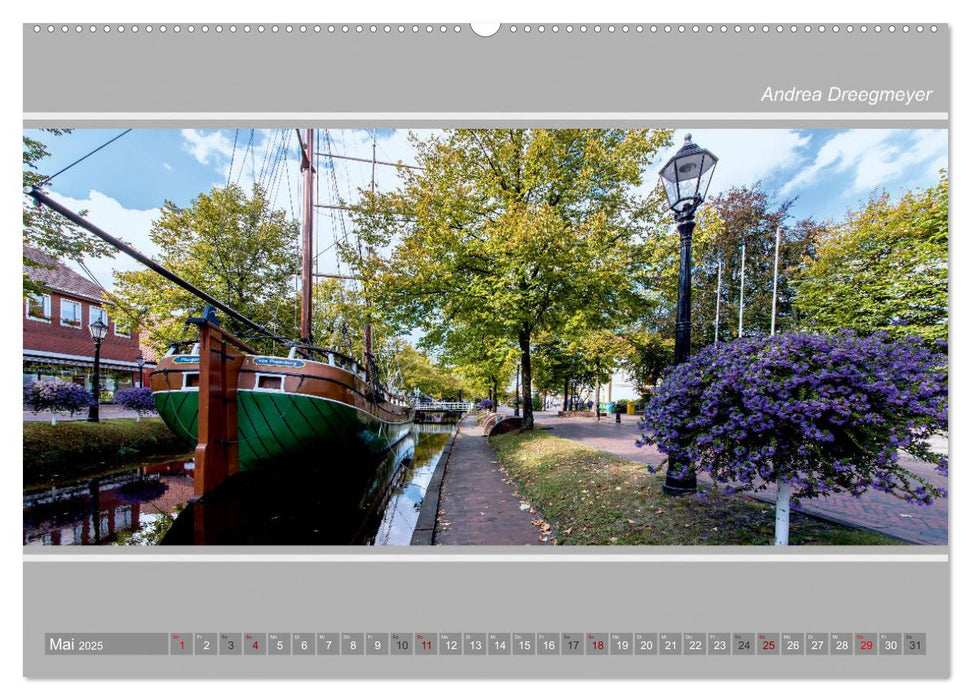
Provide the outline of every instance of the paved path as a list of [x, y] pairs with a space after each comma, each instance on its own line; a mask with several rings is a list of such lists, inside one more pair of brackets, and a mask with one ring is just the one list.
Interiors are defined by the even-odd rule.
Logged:
[[549, 544], [539, 526], [532, 523], [539, 519], [520, 498], [511, 480], [499, 466], [498, 459], [472, 417], [467, 417], [461, 423], [450, 454], [442, 484], [438, 516], [433, 542], [437, 545], [544, 545]]
[[[944, 545], [948, 544], [948, 499], [940, 499], [931, 506], [917, 506], [876, 491], [869, 491], [859, 499], [843, 494], [803, 502], [801, 511], [848, 524], [861, 526], [914, 543]], [[654, 447], [637, 448], [633, 442], [640, 436], [637, 429], [638, 417], [623, 415], [621, 425], [616, 424], [613, 414], [598, 421], [588, 418], [557, 418], [554, 413], [535, 413], [536, 426], [551, 429], [551, 434], [583, 443], [595, 448], [647, 464], [660, 465], [666, 457]], [[901, 463], [911, 471], [924, 477], [939, 487], [947, 487], [947, 479], [935, 471], [932, 465], [916, 460], [908, 455], [901, 455]], [[775, 502], [774, 486], [756, 496], [762, 500]], [[947, 438], [942, 437], [932, 445], [936, 451], [947, 452]], [[711, 483], [706, 474], [699, 474], [699, 480]]]

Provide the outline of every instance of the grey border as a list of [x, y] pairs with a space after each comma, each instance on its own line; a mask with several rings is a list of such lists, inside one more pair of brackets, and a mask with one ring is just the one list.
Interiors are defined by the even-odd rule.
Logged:
[[[429, 31], [384, 32], [384, 23], [335, 25], [338, 31], [301, 31], [285, 32], [286, 25], [265, 24], [267, 31], [214, 31], [218, 23], [188, 23], [164, 32], [139, 24], [104, 32], [103, 25], [53, 25], [23, 24], [24, 112], [28, 114], [131, 113], [266, 113], [268, 105], [280, 113], [387, 113], [390, 105], [397, 113], [582, 113], [596, 111], [616, 114], [699, 113], [826, 113], [835, 112], [885, 113], [948, 112], [950, 101], [950, 29], [939, 24], [936, 31], [901, 31], [890, 32], [890, 25], [841, 25], [842, 31], [818, 31], [819, 25], [786, 25], [745, 23], [709, 33], [705, 24], [661, 24], [658, 31], [622, 32], [623, 24], [577, 25], [574, 31], [525, 31], [526, 25], [505, 25], [489, 39], [477, 36], [468, 25], [442, 32], [437, 24]], [[792, 87], [827, 90], [832, 86], [853, 89], [931, 90], [931, 96], [923, 103], [760, 102], [766, 87], [785, 90]], [[646, 74], [662, 77], [663, 90], [646, 88]], [[320, 67], [309, 82], [304, 68]]]

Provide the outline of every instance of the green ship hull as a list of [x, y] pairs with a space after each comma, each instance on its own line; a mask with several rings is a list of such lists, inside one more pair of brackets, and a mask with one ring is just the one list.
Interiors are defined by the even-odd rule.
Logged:
[[[363, 448], [372, 453], [382, 452], [396, 443], [411, 430], [413, 422], [387, 423], [366, 412], [343, 403], [311, 395], [282, 392], [239, 390], [237, 396], [237, 412], [240, 470], [245, 471], [288, 462], [296, 458], [312, 458], [319, 461], [330, 450]], [[153, 398], [160, 417], [171, 430], [191, 444], [198, 442], [198, 392], [189, 390], [155, 391]]]

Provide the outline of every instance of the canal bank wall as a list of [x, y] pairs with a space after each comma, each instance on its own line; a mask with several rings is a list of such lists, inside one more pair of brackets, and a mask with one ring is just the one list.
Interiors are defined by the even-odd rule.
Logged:
[[543, 534], [539, 526], [542, 522], [517, 492], [514, 482], [503, 470], [498, 459], [472, 415], [461, 420], [456, 433], [444, 450], [427, 492], [411, 544], [457, 545], [549, 545], [549, 537]]
[[439, 458], [432, 476], [428, 484], [413, 534], [410, 543], [411, 545], [428, 546], [433, 544], [435, 527], [438, 515], [441, 488], [447, 464], [459, 429], [457, 429], [448, 439]]

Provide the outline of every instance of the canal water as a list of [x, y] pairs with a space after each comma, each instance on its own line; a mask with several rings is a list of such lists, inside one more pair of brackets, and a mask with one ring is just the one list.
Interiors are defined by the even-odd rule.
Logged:
[[198, 501], [190, 502], [193, 492], [192, 459], [179, 459], [127, 469], [104, 470], [103, 475], [24, 493], [23, 545], [61, 545], [308, 544], [409, 545], [431, 476], [455, 425], [421, 424], [383, 455], [335, 453], [320, 459], [318, 464], [286, 465], [239, 475]]

